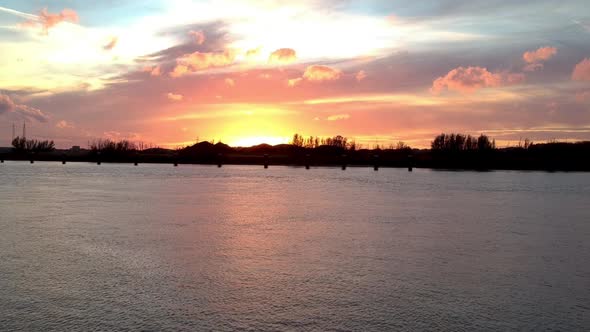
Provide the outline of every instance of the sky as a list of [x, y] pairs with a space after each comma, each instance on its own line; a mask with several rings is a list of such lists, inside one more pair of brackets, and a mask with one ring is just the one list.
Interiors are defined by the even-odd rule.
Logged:
[[536, 142], [552, 140], [569, 141], [590, 140], [590, 10], [586, 0], [490, 0], [482, 1], [436, 0], [409, 1], [395, 0], [310, 0], [288, 1], [262, 0], [124, 0], [96, 1], [66, 0], [0, 0], [0, 146], [10, 146], [13, 124], [19, 136], [26, 122], [28, 138], [55, 140], [57, 147], [83, 146], [96, 139], [129, 140], [173, 149], [202, 141], [220, 141], [235, 146], [287, 143], [294, 133], [324, 137], [340, 135], [352, 138], [365, 147], [388, 146], [401, 140], [413, 147], [428, 147], [434, 136], [441, 133], [488, 134], [501, 146], [511, 146], [528, 137]]

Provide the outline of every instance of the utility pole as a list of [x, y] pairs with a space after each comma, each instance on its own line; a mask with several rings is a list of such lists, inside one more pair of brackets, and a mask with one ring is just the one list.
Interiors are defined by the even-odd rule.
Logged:
[[26, 123], [27, 122], [23, 121], [23, 135], [22, 137], [23, 139], [26, 138]]

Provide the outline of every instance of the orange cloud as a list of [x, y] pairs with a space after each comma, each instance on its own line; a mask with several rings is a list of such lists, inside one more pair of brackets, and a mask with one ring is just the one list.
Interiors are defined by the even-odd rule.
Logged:
[[302, 77], [310, 81], [319, 82], [324, 81], [328, 81], [337, 80], [341, 77], [342, 73], [340, 70], [328, 66], [320, 65], [314, 65], [307, 67]]
[[233, 87], [235, 86], [235, 82], [234, 80], [230, 78], [226, 78], [224, 82], [225, 82], [225, 84], [229, 87]]
[[45, 7], [40, 13], [37, 19], [25, 21], [22, 25], [25, 26], [35, 26], [40, 25], [42, 29], [42, 34], [47, 35], [50, 29], [62, 22], [66, 22], [67, 21], [75, 23], [79, 22], [79, 17], [77, 13], [73, 10], [67, 8], [56, 14], [49, 13]]
[[293, 62], [297, 59], [295, 50], [288, 48], [281, 48], [271, 53], [269, 60], [270, 63], [289, 63]]
[[576, 81], [590, 81], [590, 58], [586, 58], [576, 65], [572, 74], [572, 79]]
[[294, 87], [299, 85], [303, 80], [302, 78], [296, 78], [294, 79], [290, 79], [287, 81], [287, 85], [290, 87]]
[[329, 121], [347, 120], [348, 118], [349, 120], [350, 116], [349, 114], [337, 114], [335, 115], [330, 116], [326, 119]]
[[203, 53], [198, 51], [191, 54], [186, 55], [181, 58], [177, 59], [177, 65], [169, 76], [176, 77], [180, 77], [190, 73], [211, 68], [229, 66], [234, 62], [235, 56], [235, 52], [231, 51], [227, 51], [215, 53], [211, 52]]
[[257, 47], [259, 48], [251, 49], [247, 50], [245, 54], [247, 58], [248, 57], [255, 57], [259, 55], [261, 50], [261, 47]]
[[175, 94], [170, 92], [170, 93], [167, 94], [167, 98], [172, 101], [178, 102], [183, 100], [183, 95], [179, 94]]
[[188, 34], [193, 37], [195, 41], [198, 45], [202, 45], [206, 40], [206, 37], [203, 31], [202, 30], [196, 31], [191, 30]]
[[365, 79], [367, 76], [366, 72], [363, 70], [362, 70], [358, 72], [355, 77], [358, 82], [359, 80], [359, 82]]
[[174, 69], [169, 75], [174, 78], [176, 78], [181, 77], [190, 73], [191, 72], [188, 66], [178, 64]]
[[458, 68], [451, 70], [446, 76], [437, 78], [433, 83], [431, 90], [432, 93], [438, 94], [446, 89], [450, 91], [457, 91], [463, 93], [470, 93], [482, 88], [492, 87], [496, 87], [504, 85], [518, 84], [524, 81], [524, 75], [517, 73], [493, 73], [482, 67], [458, 67]]
[[535, 51], [528, 51], [523, 54], [523, 59], [528, 63], [537, 63], [548, 60], [554, 56], [557, 52], [557, 48], [553, 47], [547, 47], [549, 46], [545, 47], [541, 47]]
[[118, 37], [111, 37], [111, 39], [108, 44], [104, 45], [103, 48], [105, 50], [111, 50], [117, 45], [118, 41]]

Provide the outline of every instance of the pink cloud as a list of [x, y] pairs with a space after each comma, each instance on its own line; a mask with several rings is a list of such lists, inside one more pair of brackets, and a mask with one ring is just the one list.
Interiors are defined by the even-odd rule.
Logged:
[[576, 101], [583, 103], [587, 101], [590, 101], [590, 90], [587, 91], [579, 92], [576, 94]]
[[548, 47], [542, 47], [538, 49], [535, 51], [528, 51], [523, 54], [523, 59], [528, 63], [537, 63], [549, 60], [550, 59], [555, 55], [557, 54], [557, 49], [558, 48], [546, 46]]
[[103, 49], [109, 51], [107, 50], [111, 50], [117, 45], [118, 41], [118, 37], [111, 37], [111, 40], [107, 44], [103, 46]]
[[182, 101], [184, 97], [180, 94], [175, 94], [170, 92], [170, 93], [167, 94], [167, 98], [172, 101], [177, 102]]
[[230, 87], [234, 87], [236, 83], [235, 82], [234, 80], [230, 78], [226, 78], [224, 81], [227, 86]]
[[26, 105], [16, 103], [8, 96], [0, 93], [0, 115], [4, 113], [15, 113], [20, 115], [26, 118], [34, 119], [40, 122], [47, 122], [49, 116], [44, 113], [40, 110]]
[[365, 79], [367, 76], [366, 72], [363, 70], [362, 70], [358, 72], [355, 77], [358, 82], [359, 80], [359, 82]]
[[161, 74], [161, 68], [158, 64], [158, 66], [156, 66], [151, 70], [150, 75], [153, 76], [160, 76]]
[[496, 87], [521, 83], [524, 79], [524, 74], [518, 73], [509, 73], [503, 72], [497, 73], [493, 73], [482, 67], [459, 67], [452, 70], [445, 76], [437, 78], [433, 83], [431, 90], [432, 93], [438, 94], [445, 90], [461, 92], [462, 93], [472, 93], [481, 88]]
[[201, 45], [206, 41], [206, 37], [203, 31], [202, 30], [196, 31], [191, 30], [188, 34], [193, 37], [195, 42], [199, 45]]
[[502, 73], [497, 74], [500, 75], [502, 81], [502, 85], [514, 85], [519, 84], [524, 82], [526, 78], [525, 74], [521, 73], [500, 72]]
[[54, 14], [47, 11], [47, 8], [44, 8], [39, 14], [37, 19], [25, 21], [22, 25], [25, 26], [36, 26], [40, 25], [42, 30], [42, 34], [47, 35], [50, 29], [59, 24], [63, 22], [70, 22], [75, 23], [79, 22], [79, 17], [77, 13], [73, 10], [67, 8], [63, 10], [59, 13]]
[[572, 79], [576, 81], [590, 81], [590, 58], [586, 58], [576, 65], [573, 71], [572, 75]]
[[142, 71], [145, 72], [150, 73], [151, 76], [160, 76], [161, 74], [161, 68], [158, 64], [158, 66], [145, 66]]
[[60, 120], [62, 121], [57, 122], [56, 127], [60, 129], [69, 129], [74, 128], [74, 125], [71, 123], [65, 120]]
[[324, 81], [328, 81], [337, 80], [341, 77], [342, 73], [340, 70], [328, 66], [320, 65], [314, 65], [307, 67], [302, 77], [310, 81], [319, 82]]
[[289, 63], [294, 62], [297, 58], [295, 50], [288, 48], [281, 48], [271, 53], [269, 60], [270, 63]]
[[215, 53], [211, 52], [203, 53], [198, 51], [191, 54], [186, 55], [181, 58], [177, 59], [177, 65], [169, 76], [176, 77], [180, 77], [190, 73], [199, 71], [211, 68], [229, 66], [234, 62], [235, 56], [235, 52], [231, 51], [227, 51]]

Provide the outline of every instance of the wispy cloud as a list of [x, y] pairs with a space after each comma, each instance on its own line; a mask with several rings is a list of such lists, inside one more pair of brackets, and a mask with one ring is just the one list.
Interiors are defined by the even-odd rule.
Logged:
[[197, 45], [201, 45], [206, 41], [206, 37], [204, 31], [200, 30], [198, 31], [191, 30], [188, 34], [192, 37], [194, 41]]
[[330, 121], [346, 120], [350, 118], [350, 115], [348, 114], [335, 114], [337, 115], [332, 115], [327, 117], [327, 120]]
[[56, 128], [63, 129], [71, 129], [75, 128], [73, 124], [72, 123], [65, 120], [61, 120], [56, 123]]
[[170, 92], [171, 93], [167, 93], [167, 95], [166, 95], [169, 100], [176, 102], [182, 101], [184, 97], [182, 96], [184, 95], [172, 93]]
[[368, 76], [364, 70], [362, 70], [358, 72], [355, 76], [356, 80], [359, 82], [364, 80]]
[[151, 76], [155, 76], [156, 77], [161, 75], [161, 66], [159, 65], [155, 66], [145, 66], [142, 71], [145, 72], [149, 73]]
[[7, 13], [12, 14], [19, 17], [26, 19], [33, 20], [37, 20], [39, 16], [27, 13], [26, 13], [12, 9], [0, 6], [0, 11]]
[[48, 122], [49, 116], [38, 109], [22, 104], [15, 103], [10, 97], [4, 94], [0, 94], [0, 115], [6, 113], [15, 113], [20, 115], [25, 118], [30, 119], [34, 119], [40, 122]]
[[103, 46], [103, 49], [109, 51], [113, 49], [117, 45], [118, 41], [118, 37], [114, 36], [113, 36], [108, 43]]

